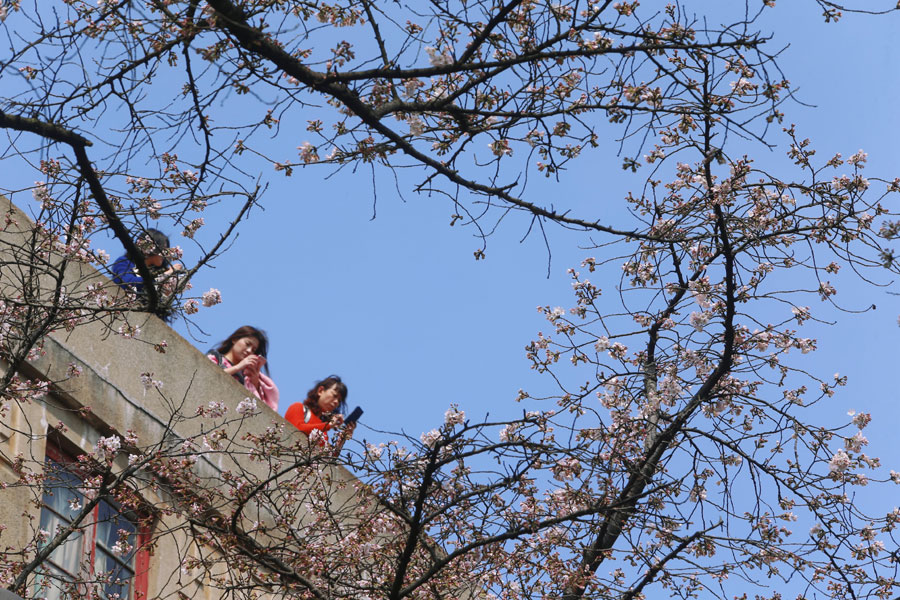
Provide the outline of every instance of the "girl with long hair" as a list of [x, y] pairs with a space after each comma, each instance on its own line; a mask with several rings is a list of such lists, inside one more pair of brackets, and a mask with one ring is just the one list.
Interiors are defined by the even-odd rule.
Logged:
[[277, 411], [278, 406], [279, 392], [269, 375], [267, 356], [268, 350], [268, 340], [265, 332], [249, 325], [245, 325], [236, 330], [215, 348], [208, 351], [208, 357], [232, 376], [259, 399], [271, 408]]

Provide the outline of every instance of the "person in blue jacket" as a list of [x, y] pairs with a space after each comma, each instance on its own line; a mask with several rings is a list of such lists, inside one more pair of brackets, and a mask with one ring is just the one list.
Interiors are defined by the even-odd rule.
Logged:
[[[169, 247], [169, 239], [165, 234], [153, 228], [144, 230], [136, 244], [143, 254], [146, 265], [155, 278], [162, 279], [182, 269], [182, 265], [169, 263], [163, 255]], [[118, 258], [111, 267], [113, 281], [122, 288], [139, 296], [143, 295], [145, 283], [134, 263], [126, 254]]]

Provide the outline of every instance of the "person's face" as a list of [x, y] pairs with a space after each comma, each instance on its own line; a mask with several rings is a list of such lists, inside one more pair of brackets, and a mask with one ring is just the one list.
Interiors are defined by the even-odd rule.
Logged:
[[162, 267], [164, 260], [161, 255], [153, 255], [145, 257], [145, 265], [152, 267]]
[[324, 413], [330, 413], [337, 409], [341, 401], [341, 397], [337, 389], [337, 384], [333, 384], [327, 389], [323, 386], [319, 386], [317, 391], [318, 395], [318, 408]]
[[234, 359], [239, 362], [248, 356], [256, 353], [259, 346], [259, 341], [254, 337], [241, 337], [233, 344], [232, 351]]

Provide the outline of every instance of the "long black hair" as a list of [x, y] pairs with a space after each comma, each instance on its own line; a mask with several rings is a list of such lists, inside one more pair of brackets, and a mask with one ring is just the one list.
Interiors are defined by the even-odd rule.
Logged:
[[142, 231], [138, 237], [137, 244], [139, 250], [145, 257], [159, 255], [166, 259], [166, 251], [170, 246], [170, 241], [167, 235], [157, 229], [149, 228]]

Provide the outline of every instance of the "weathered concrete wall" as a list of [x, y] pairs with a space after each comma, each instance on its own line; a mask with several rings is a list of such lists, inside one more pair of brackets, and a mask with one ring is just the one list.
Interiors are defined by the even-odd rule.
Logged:
[[[213, 400], [224, 402], [232, 416], [238, 404], [247, 396], [247, 391], [159, 318], [140, 312], [125, 312], [74, 328], [71, 332], [57, 331], [44, 338], [43, 351], [22, 369], [23, 375], [51, 383], [49, 394], [32, 402], [8, 407], [0, 422], [0, 481], [13, 485], [0, 491], [0, 522], [8, 527], [0, 536], [0, 546], [22, 549], [33, 537], [40, 512], [40, 490], [14, 484], [20, 475], [11, 468], [18, 453], [24, 456], [30, 468], [38, 468], [43, 462], [48, 430], [61, 423], [66, 427], [58, 434], [85, 452], [91, 452], [100, 437], [134, 431], [142, 444], [167, 437], [184, 439], [199, 435], [208, 424], [202, 418], [173, 419], [174, 415], [190, 416]], [[20, 267], [11, 256], [29, 244], [27, 216], [0, 196], [0, 213], [10, 215], [14, 223], [0, 232], [0, 286], [8, 298], [24, 280]], [[225, 453], [212, 453], [197, 462], [195, 468], [207, 485], [222, 485], [218, 473], [224, 469], [239, 469], [262, 476], [265, 468], [242, 457], [236, 458]], [[263, 435], [271, 425], [283, 425], [285, 439], [303, 444], [307, 438], [260, 401], [258, 413], [240, 422], [240, 434]], [[180, 557], [173, 549], [158, 548], [151, 565], [149, 597], [165, 596], [165, 587], [174, 585], [170, 574], [178, 572]], [[64, 285], [70, 294], [99, 283], [116, 290], [103, 276], [85, 265], [74, 264], [67, 267]], [[355, 504], [351, 473], [339, 467], [326, 467], [335, 504]], [[163, 383], [161, 389], [144, 387], [140, 374], [152, 372], [152, 378]], [[116, 330], [125, 323], [140, 329], [132, 338], [119, 335]], [[33, 280], [52, 287], [55, 282], [46, 272]], [[148, 504], [157, 504], [166, 500], [149, 490]], [[168, 539], [164, 544], [188, 545], [189, 540]], [[82, 373], [76, 377], [69, 376], [70, 364], [78, 367]], [[238, 436], [235, 423], [229, 428], [229, 436]], [[160, 521], [157, 526], [164, 530], [173, 524]], [[253, 516], [267, 521], [266, 514]], [[60, 259], [50, 254], [51, 261]]]

